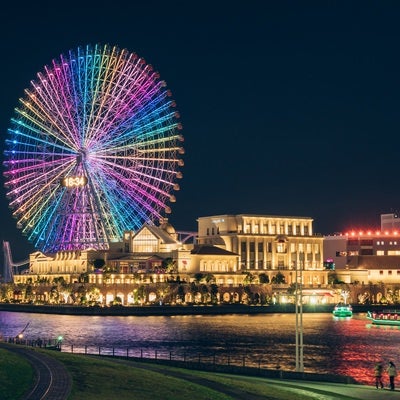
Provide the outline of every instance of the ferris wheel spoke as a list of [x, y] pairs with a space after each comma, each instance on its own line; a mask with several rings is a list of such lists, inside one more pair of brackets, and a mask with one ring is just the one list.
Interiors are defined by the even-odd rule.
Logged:
[[[137, 221], [143, 221], [144, 218], [147, 218], [147, 214], [140, 208], [136, 204], [135, 213], [132, 213], [131, 197], [125, 195], [124, 187], [119, 184], [114, 180], [110, 180], [108, 176], [101, 174], [102, 178], [97, 177], [93, 184], [96, 196], [93, 196], [98, 202], [101, 205], [100, 210], [103, 220], [108, 227], [110, 232], [114, 232], [110, 237], [122, 237], [124, 226], [129, 226], [133, 229], [138, 229], [140, 226]], [[113, 182], [113, 184], [104, 185], [100, 183], [104, 181]], [[122, 220], [122, 224], [115, 223]]]
[[[16, 197], [10, 204], [14, 209], [14, 214], [16, 215], [23, 214], [26, 210], [30, 209], [34, 209], [40, 207], [58, 196], [59, 188], [59, 184], [57, 179], [53, 179], [53, 181], [45, 185], [40, 186], [38, 191], [36, 185], [31, 185], [30, 186], [28, 182], [21, 186], [22, 189], [17, 189], [9, 193], [16, 192]], [[32, 188], [29, 190], [24, 190], [24, 186], [27, 188]]]
[[[118, 125], [131, 115], [135, 115], [140, 107], [143, 107], [143, 102], [148, 103], [158, 88], [158, 84], [154, 82], [157, 74], [152, 72], [151, 76], [145, 74], [153, 69], [146, 71], [146, 67], [137, 72], [143, 60], [139, 59], [133, 70], [131, 65], [127, 65], [126, 70], [122, 70], [117, 80], [110, 85], [114, 89], [107, 92], [107, 97], [108, 103], [102, 123], [102, 129], [95, 130], [98, 132], [113, 132], [109, 129], [115, 124]], [[105, 120], [108, 125], [103, 125]], [[152, 84], [155, 88], [150, 88]]]
[[[58, 136], [53, 130], [54, 126], [46, 126], [43, 122], [34, 117], [38, 114], [35, 113], [29, 114], [25, 111], [20, 109], [16, 109], [16, 112], [25, 120], [14, 120], [17, 126], [25, 128], [30, 135], [25, 135], [31, 138], [34, 138], [32, 135], [38, 135], [39, 137], [36, 136], [34, 140], [40, 141], [44, 143], [48, 142], [50, 138], [57, 139], [58, 144], [54, 143], [55, 146], [66, 149], [71, 147], [69, 142], [63, 140], [63, 138]], [[38, 113], [40, 111], [34, 110]], [[31, 124], [26, 123], [29, 121]]]
[[[128, 184], [131, 186], [132, 182], [136, 184], [140, 182], [138, 177], [142, 177], [141, 181], [146, 182], [146, 185], [150, 185], [153, 189], [155, 191], [165, 196], [165, 197], [169, 197], [169, 192], [160, 188], [159, 185], [164, 185], [170, 189], [174, 186], [174, 182], [163, 178], [165, 176], [166, 170], [159, 167], [155, 166], [148, 172], [137, 170], [135, 172], [135, 177], [132, 177], [131, 180], [128, 180]], [[125, 176], [130, 176], [130, 168], [119, 165], [105, 161], [105, 165], [107, 165], [111, 167], [113, 171], [121, 170]], [[155, 159], [152, 161], [162, 161], [159, 159]], [[148, 183], [150, 182], [155, 182], [152, 184]]]
[[[110, 168], [103, 167], [102, 171], [103, 179], [109, 182], [114, 182], [113, 186], [109, 185], [108, 190], [114, 193], [114, 196], [122, 199], [122, 204], [126, 202], [126, 199], [131, 199], [137, 207], [136, 211], [143, 216], [145, 215], [143, 210], [147, 210], [147, 212], [153, 212], [157, 209], [164, 208], [165, 205], [162, 199], [158, 198], [151, 194], [150, 190], [147, 191], [143, 189], [136, 184], [123, 173], [119, 173], [119, 168], [115, 165]], [[109, 202], [114, 208], [119, 203], [115, 201]], [[118, 187], [120, 191], [116, 191], [114, 187]], [[123, 199], [121, 195], [126, 196]], [[158, 207], [154, 207], [155, 204]]]
[[79, 128], [78, 119], [74, 116], [76, 115], [75, 100], [72, 90], [72, 85], [69, 84], [70, 78], [68, 74], [66, 74], [65, 66], [63, 67], [57, 64], [53, 59], [53, 70], [54, 72], [46, 70], [50, 87], [49, 86], [48, 94], [53, 100], [53, 106], [55, 110], [55, 114], [58, 114], [61, 121], [62, 130], [60, 130], [60, 135], [64, 136], [67, 142], [70, 143], [70, 147], [79, 148], [79, 142], [76, 141], [79, 139]]
[[61, 103], [57, 104], [56, 100], [58, 100], [57, 95], [53, 92], [57, 91], [50, 84], [54, 79], [54, 74], [53, 77], [46, 78], [41, 75], [41, 84], [35, 84], [33, 93], [27, 90], [26, 91], [29, 101], [20, 100], [25, 107], [25, 112], [27, 112], [29, 119], [54, 137], [70, 146], [76, 148], [76, 144], [73, 143], [73, 139], [77, 136], [72, 133], [77, 129], [73, 126], [73, 122], [67, 121], [68, 114], [64, 115], [71, 105]]
[[[107, 227], [107, 231], [110, 232], [109, 236], [114, 239], [122, 237], [123, 231], [122, 227], [125, 223], [127, 227], [132, 225], [130, 220], [132, 213], [128, 213], [130, 208], [127, 202], [127, 200], [121, 197], [118, 191], [109, 188], [106, 190], [98, 190], [96, 196], [101, 206], [100, 210], [102, 217], [102, 219]], [[116, 223], [119, 220], [124, 221], [123, 225]]]
[[[37, 197], [32, 199], [32, 201], [23, 205], [23, 212], [19, 218], [18, 223], [25, 226], [23, 231], [26, 235], [30, 232], [37, 235], [43, 225], [43, 218], [53, 213], [57, 210], [58, 198], [53, 195], [55, 194], [50, 192], [43, 200], [44, 201], [39, 201]], [[48, 219], [45, 219], [46, 223], [48, 222]]]
[[[115, 65], [117, 56], [115, 53], [116, 48], [113, 48], [111, 54], [106, 45], [101, 53], [96, 45], [94, 52], [94, 56], [86, 61], [90, 61], [96, 60], [96, 63], [88, 65], [83, 70], [85, 74], [83, 76], [79, 75], [79, 82], [84, 87], [83, 92], [85, 95], [82, 102], [85, 111], [84, 116], [85, 121], [84, 128], [82, 132], [85, 146], [88, 146], [91, 134], [93, 121], [96, 119], [97, 113], [100, 113], [108, 94], [112, 87], [109, 83], [110, 77], [113, 77], [117, 71]], [[94, 110], [95, 100], [99, 101], [100, 107], [98, 110]], [[93, 88], [95, 72], [97, 74], [96, 85], [96, 89]], [[93, 93], [90, 97], [86, 96], [87, 93]], [[83, 72], [81, 68], [78, 72], [79, 73]], [[103, 89], [99, 92], [100, 86]], [[104, 82], [101, 86], [99, 82]], [[90, 73], [88, 74], [88, 68]]]
[[[88, 145], [94, 142], [107, 140], [111, 137], [115, 137], [114, 132], [115, 127], [119, 127], [124, 125], [125, 121], [130, 115], [135, 114], [135, 110], [138, 99], [137, 97], [132, 97], [132, 93], [128, 92], [127, 91], [125, 86], [120, 87], [116, 84], [116, 88], [120, 90], [109, 93], [106, 99], [109, 102], [106, 107], [103, 106], [96, 115], [102, 117], [97, 119], [98, 124], [94, 126], [91, 130], [90, 140], [88, 141]], [[127, 85], [126, 81], [123, 85]]]

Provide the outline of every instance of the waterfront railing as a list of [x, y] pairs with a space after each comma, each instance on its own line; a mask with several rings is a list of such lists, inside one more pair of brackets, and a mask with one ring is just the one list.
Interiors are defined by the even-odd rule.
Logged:
[[106, 357], [151, 363], [163, 364], [183, 368], [208, 371], [266, 377], [280, 379], [301, 379], [342, 383], [357, 383], [353, 378], [346, 376], [325, 374], [321, 374], [283, 370], [280, 365], [273, 365], [265, 359], [251, 357], [250, 355], [230, 354], [206, 354], [197, 352], [177, 352], [124, 347], [108, 347], [104, 346], [64, 344], [58, 339], [43, 339], [7, 338], [6, 341], [10, 343], [41, 348], [61, 351], [66, 353]]

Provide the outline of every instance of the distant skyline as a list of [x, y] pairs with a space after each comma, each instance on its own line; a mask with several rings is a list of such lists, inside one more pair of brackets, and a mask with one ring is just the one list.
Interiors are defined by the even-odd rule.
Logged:
[[[23, 92], [52, 59], [80, 45], [106, 43], [135, 52], [155, 67], [173, 94], [182, 122], [185, 148], [183, 176], [169, 220], [177, 230], [196, 231], [198, 217], [221, 214], [256, 214], [310, 217], [314, 219], [314, 232], [325, 234], [361, 227], [379, 228], [381, 214], [400, 211], [399, 163], [400, 127], [400, 24], [400, 3], [393, 1], [324, 1], [251, 1], [213, 2], [155, 1], [148, 4], [124, 1], [74, 1], [55, 7], [53, 1], [33, 2], [23, 1], [5, 6], [0, 30], [3, 61], [1, 67], [3, 82], [0, 95], [1, 153], [14, 110]], [[1, 178], [0, 203], [2, 219], [1, 239], [9, 241], [16, 262], [26, 257], [33, 248], [17, 229], [9, 208]]]

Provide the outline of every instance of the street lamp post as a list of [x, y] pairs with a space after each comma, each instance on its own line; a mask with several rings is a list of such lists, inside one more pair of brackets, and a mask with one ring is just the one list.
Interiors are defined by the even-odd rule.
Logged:
[[344, 304], [347, 304], [347, 299], [349, 296], [349, 292], [344, 290], [342, 290], [341, 294], [344, 300]]
[[302, 302], [303, 304], [302, 295], [302, 258], [304, 255], [300, 252], [300, 260], [296, 264], [296, 271], [295, 294], [295, 301], [296, 323], [296, 372], [304, 372], [303, 353], [303, 311]]

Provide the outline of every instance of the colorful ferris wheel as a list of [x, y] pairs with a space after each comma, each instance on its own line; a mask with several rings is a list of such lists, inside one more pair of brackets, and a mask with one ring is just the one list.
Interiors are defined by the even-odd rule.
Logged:
[[163, 218], [165, 214], [171, 212], [170, 203], [175, 201], [174, 191], [179, 189], [178, 181], [182, 176], [179, 168], [183, 166], [182, 129], [171, 93], [152, 67], [136, 54], [114, 47], [97, 45], [79, 48], [61, 56], [43, 69], [20, 100], [7, 137], [4, 164], [6, 194], [18, 226], [36, 248], [46, 252], [54, 252], [66, 250], [108, 249], [111, 242], [121, 242], [124, 230], [138, 230], [145, 222], [152, 223]]

